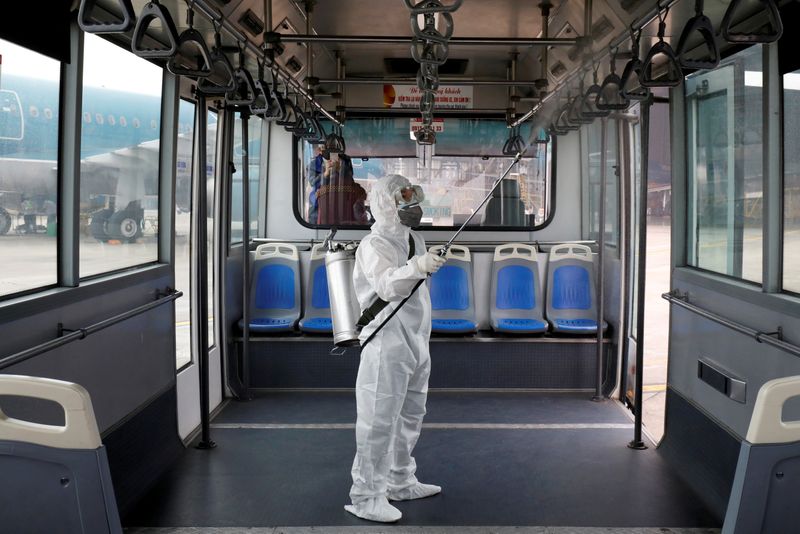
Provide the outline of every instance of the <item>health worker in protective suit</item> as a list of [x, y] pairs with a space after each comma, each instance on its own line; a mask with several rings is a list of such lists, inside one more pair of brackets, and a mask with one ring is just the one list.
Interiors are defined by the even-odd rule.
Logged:
[[[351, 471], [353, 482], [350, 492], [351, 504], [344, 508], [360, 518], [382, 522], [393, 522], [401, 519], [402, 513], [388, 502], [429, 497], [442, 491], [439, 486], [420, 483], [415, 476], [416, 464], [411, 454], [420, 434], [426, 403], [430, 370], [429, 342], [431, 327], [431, 303], [427, 285], [423, 283], [400, 310], [362, 350], [356, 385], [357, 414], [356, 433], [357, 450]], [[360, 339], [362, 344], [404, 298], [410, 295], [415, 285], [444, 264], [445, 258], [427, 252], [424, 239], [410, 228], [419, 225], [422, 215], [420, 204], [424, 197], [421, 187], [413, 185], [402, 175], [389, 175], [378, 181], [369, 193], [369, 205], [375, 221], [370, 232], [361, 242], [357, 250], [353, 276], [355, 291], [364, 316], [373, 317], [361, 330]]]

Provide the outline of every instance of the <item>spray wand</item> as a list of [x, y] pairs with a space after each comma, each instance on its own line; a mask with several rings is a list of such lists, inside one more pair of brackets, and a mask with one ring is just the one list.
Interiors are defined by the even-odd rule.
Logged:
[[[502, 174], [494, 183], [485, 197], [445, 245], [444, 244], [438, 253], [440, 257], [445, 257], [450, 247], [467, 225], [489, 199], [495, 190], [510, 172], [513, 168], [522, 158], [530, 144], [528, 144], [517, 153], [513, 160]], [[422, 284], [427, 279], [420, 279], [414, 287], [408, 296], [403, 299], [391, 312], [387, 317], [370, 335], [361, 346], [362, 350], [405, 304]]]

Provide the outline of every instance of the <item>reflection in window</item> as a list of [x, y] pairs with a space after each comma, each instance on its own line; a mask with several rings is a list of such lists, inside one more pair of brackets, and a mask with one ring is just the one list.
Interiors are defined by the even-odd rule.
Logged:
[[207, 117], [207, 139], [206, 154], [207, 158], [206, 171], [207, 213], [207, 249], [208, 289], [207, 287], [209, 317], [208, 322], [208, 342], [210, 347], [215, 346], [214, 319], [214, 297], [215, 279], [213, 265], [213, 260], [215, 256], [214, 239], [214, 213], [216, 184], [215, 168], [216, 148], [217, 112], [209, 111]]
[[[299, 169], [297, 207], [304, 220], [313, 225], [357, 226], [370, 224], [367, 196], [373, 184], [381, 177], [390, 174], [402, 174], [425, 191], [422, 225], [448, 227], [462, 225], [486, 195], [495, 181], [507, 168], [513, 159], [500, 153], [509, 132], [502, 121], [445, 119], [444, 131], [437, 134], [437, 143], [430, 158], [416, 157], [416, 143], [410, 139], [409, 119], [356, 119], [348, 122], [345, 134], [349, 155], [333, 155], [327, 160], [323, 158], [319, 147], [302, 142]], [[530, 227], [543, 224], [550, 212], [550, 181], [552, 148], [551, 144], [532, 144], [525, 157], [512, 170], [490, 199], [470, 221], [470, 227]]]
[[800, 70], [783, 75], [783, 121], [784, 187], [783, 285], [784, 289], [795, 292], [800, 292], [800, 225]]
[[50, 109], [58, 109], [60, 66], [58, 62], [0, 39], [0, 52], [3, 62], [3, 71], [0, 80], [0, 156], [3, 160], [0, 178], [0, 297], [20, 292], [55, 284], [57, 280], [57, 241], [56, 237], [57, 195], [58, 122], [39, 119], [38, 107], [29, 103], [33, 100], [40, 104], [48, 103]]
[[80, 276], [84, 277], [157, 261], [159, 138], [158, 130], [109, 129], [102, 127], [102, 118], [112, 110], [130, 109], [151, 121], [160, 121], [162, 71], [158, 67], [95, 35], [87, 34], [85, 38], [85, 56], [82, 107], [97, 114], [97, 123], [84, 124], [81, 134], [80, 199], [81, 236], [80, 251]]
[[[191, 222], [192, 200], [192, 179], [193, 129], [178, 134], [175, 197], [175, 288], [184, 293], [184, 298], [178, 299], [175, 306], [176, 365], [179, 369], [192, 360], [191, 311]], [[179, 108], [179, 121], [193, 124], [195, 104], [181, 100]]]
[[[262, 133], [262, 120], [252, 115], [248, 122], [248, 130], [249, 148], [248, 152], [249, 166], [249, 203], [250, 237], [257, 237], [258, 227], [258, 219], [260, 168]], [[231, 194], [231, 225], [230, 229], [231, 243], [237, 243], [242, 241], [242, 166], [243, 162], [242, 131], [240, 116], [237, 112], [234, 128], [234, 151], [233, 158], [235, 170], [232, 179]]]
[[686, 98], [688, 201], [688, 265], [755, 282], [762, 281], [762, 218], [763, 180], [762, 147], [762, 89], [761, 46], [754, 46], [730, 57], [713, 71], [702, 71], [686, 78]]

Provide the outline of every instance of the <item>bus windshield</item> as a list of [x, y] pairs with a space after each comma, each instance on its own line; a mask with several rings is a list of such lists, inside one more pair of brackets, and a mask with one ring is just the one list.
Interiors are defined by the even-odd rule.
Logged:
[[[498, 178], [513, 161], [513, 156], [503, 155], [502, 150], [510, 131], [502, 120], [437, 118], [436, 145], [417, 145], [412, 135], [416, 119], [403, 118], [349, 119], [343, 131], [347, 147], [346, 154], [324, 159], [322, 145], [313, 145], [301, 140], [298, 152], [296, 203], [301, 222], [314, 227], [364, 227], [371, 223], [368, 208], [368, 194], [374, 182], [384, 175], [401, 174], [424, 189], [422, 226], [442, 228], [458, 227], [467, 220]], [[468, 223], [470, 228], [532, 229], [543, 226], [550, 216], [553, 141], [546, 144], [532, 143], [525, 156], [511, 171], [489, 200]], [[527, 142], [531, 132], [526, 128], [520, 135]]]

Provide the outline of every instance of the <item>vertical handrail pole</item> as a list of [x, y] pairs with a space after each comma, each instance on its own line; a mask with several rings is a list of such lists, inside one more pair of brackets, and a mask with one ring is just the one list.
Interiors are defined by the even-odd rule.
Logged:
[[217, 445], [210, 438], [210, 408], [208, 318], [208, 283], [207, 216], [206, 142], [207, 132], [206, 96], [197, 90], [196, 101], [193, 170], [194, 203], [192, 209], [193, 228], [195, 236], [194, 256], [195, 278], [197, 286], [194, 292], [197, 300], [194, 304], [194, 329], [197, 342], [200, 390], [201, 439], [196, 448], [209, 450]]
[[637, 273], [637, 315], [636, 319], [637, 329], [635, 363], [636, 371], [634, 389], [634, 439], [627, 445], [631, 448], [641, 450], [647, 448], [642, 439], [643, 379], [645, 304], [646, 262], [647, 228], [647, 195], [649, 156], [649, 136], [650, 108], [653, 100], [652, 94], [641, 105], [641, 163], [638, 214], [638, 250]]
[[240, 111], [241, 123], [242, 167], [241, 171], [242, 181], [242, 252], [243, 256], [242, 273], [243, 331], [242, 349], [243, 381], [246, 398], [250, 396], [250, 304], [250, 264], [249, 260], [250, 250], [250, 223], [249, 166], [249, 111], [245, 109]]
[[592, 400], [597, 402], [604, 401], [602, 389], [603, 379], [604, 345], [603, 341], [604, 335], [603, 327], [604, 311], [604, 266], [606, 195], [607, 166], [606, 155], [608, 143], [608, 137], [607, 133], [608, 119], [602, 117], [601, 126], [600, 187], [598, 233], [598, 263], [596, 291], [597, 297], [596, 369], [597, 373], [595, 393]]

